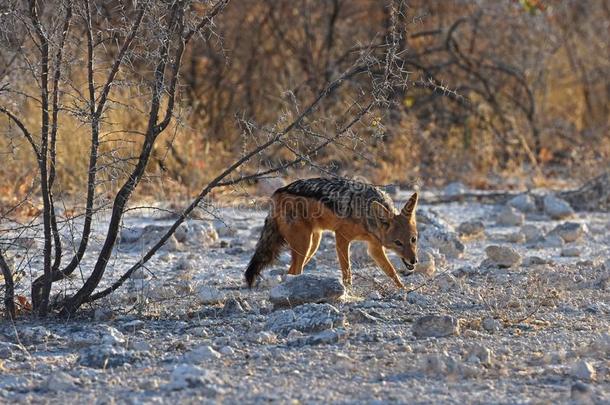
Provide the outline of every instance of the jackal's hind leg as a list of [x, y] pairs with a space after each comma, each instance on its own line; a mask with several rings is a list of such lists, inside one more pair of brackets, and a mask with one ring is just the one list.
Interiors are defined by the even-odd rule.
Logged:
[[350, 264], [349, 247], [351, 242], [352, 241], [342, 236], [338, 231], [336, 234], [336, 250], [342, 273], [343, 284], [346, 286], [352, 286], [351, 262]]
[[395, 269], [387, 257], [381, 245], [374, 243], [369, 243], [368, 251], [371, 256], [383, 271], [387, 275], [393, 280], [397, 287], [401, 288], [405, 288], [404, 284], [401, 281], [397, 274]]
[[284, 237], [289, 246], [290, 246], [292, 258], [288, 274], [297, 275], [302, 273], [306, 257], [310, 249], [312, 238], [312, 233], [310, 229], [298, 227], [296, 227], [288, 233], [288, 231]]

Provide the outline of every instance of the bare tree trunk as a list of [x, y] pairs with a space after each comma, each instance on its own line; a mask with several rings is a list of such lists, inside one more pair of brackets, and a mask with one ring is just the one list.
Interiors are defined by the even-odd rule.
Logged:
[[54, 259], [52, 267], [52, 273], [57, 272], [61, 264], [62, 254], [62, 247], [58, 227], [53, 195], [53, 187], [56, 176], [56, 161], [57, 153], [56, 148], [58, 125], [59, 103], [59, 88], [62, 72], [62, 68], [63, 52], [72, 17], [72, 4], [70, 0], [67, 6], [64, 22], [62, 29], [60, 42], [58, 46], [54, 64], [55, 68], [53, 77], [52, 100], [52, 113], [50, 143], [49, 154], [50, 161], [49, 174], [49, 190], [50, 204], [51, 222], [55, 251]]
[[[72, 15], [72, 10], [71, 3], [69, 3], [66, 12], [60, 41], [55, 59], [55, 68], [53, 78], [51, 127], [48, 154], [49, 164], [44, 163], [44, 172], [48, 169], [48, 179], [45, 183], [43, 173], [43, 166], [41, 166], [41, 187], [43, 194], [47, 194], [48, 206], [48, 210], [45, 209], [44, 215], [48, 214], [48, 219], [55, 251], [53, 264], [50, 268], [49, 272], [45, 272], [44, 275], [34, 280], [31, 287], [32, 293], [32, 301], [35, 309], [40, 303], [48, 302], [52, 281], [53, 283], [52, 274], [56, 273], [61, 263], [62, 249], [57, 223], [57, 219], [54, 204], [53, 192], [52, 188], [56, 177], [56, 145], [58, 125], [59, 101], [59, 86], [61, 78], [63, 50], [68, 32]], [[41, 156], [39, 160], [44, 159], [43, 150], [47, 148], [41, 147]], [[45, 309], [44, 313], [40, 313], [41, 317], [47, 313]], [[45, 235], [45, 249], [47, 246], [47, 241]], [[51, 254], [49, 249], [49, 260]]]
[[7, 319], [11, 320], [15, 319], [16, 313], [15, 305], [14, 300], [14, 282], [12, 273], [10, 268], [4, 257], [2, 252], [0, 249], [0, 265], [5, 283], [5, 293], [4, 302]]
[[40, 155], [38, 160], [40, 175], [41, 195], [43, 202], [43, 227], [44, 231], [43, 264], [44, 279], [42, 291], [40, 296], [33, 296], [32, 301], [34, 309], [42, 317], [46, 316], [48, 311], [49, 298], [52, 285], [52, 272], [51, 265], [52, 243], [51, 216], [51, 202], [49, 186], [48, 163], [49, 119], [49, 94], [48, 87], [49, 65], [49, 42], [45, 33], [39, 20], [36, 2], [35, 0], [30, 0], [29, 5], [30, 18], [39, 42], [38, 46], [41, 54], [41, 69], [40, 76], [41, 98], [41, 116], [42, 114]]

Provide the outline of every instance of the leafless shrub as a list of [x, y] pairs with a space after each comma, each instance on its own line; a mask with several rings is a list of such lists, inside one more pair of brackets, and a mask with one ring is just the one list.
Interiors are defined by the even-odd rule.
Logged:
[[[22, 44], [13, 48], [12, 68], [0, 93], [0, 112], [9, 122], [10, 141], [16, 142], [15, 132], [21, 136], [37, 163], [31, 194], [39, 195], [43, 206], [30, 222], [23, 222], [13, 214], [19, 202], [3, 212], [2, 249], [7, 252], [22, 233], [42, 238], [41, 263], [27, 263], [33, 268], [42, 268], [42, 275], [32, 281], [31, 297], [34, 311], [45, 317], [52, 308], [64, 315], [73, 315], [82, 304], [102, 298], [113, 292], [158, 252], [193, 210], [204, 203], [212, 190], [271, 175], [302, 164], [324, 171], [315, 161], [318, 153], [331, 146], [347, 147], [342, 141], [361, 142], [360, 130], [368, 128], [368, 117], [372, 114], [379, 119], [391, 104], [394, 93], [406, 85], [405, 71], [398, 57], [400, 51], [402, 2], [388, 2], [389, 23], [384, 42], [368, 42], [351, 51], [344, 68], [330, 72], [307, 94], [297, 95], [294, 90], [287, 90], [285, 106], [275, 124], [261, 124], [245, 116], [238, 120], [243, 139], [243, 153], [202, 188], [190, 204], [179, 213], [173, 225], [142, 257], [106, 289], [96, 292], [112, 257], [119, 233], [133, 193], [147, 177], [147, 169], [164, 133], [181, 125], [182, 104], [180, 80], [183, 57], [193, 44], [216, 40], [214, 20], [227, 6], [229, 0], [219, 0], [207, 6], [188, 1], [166, 2], [149, 0], [132, 4], [61, 0], [44, 6], [33, 0], [26, 5], [14, 1], [7, 9], [16, 29], [4, 33], [9, 49], [15, 42]], [[72, 136], [87, 134], [89, 146], [88, 164], [81, 174], [88, 178], [83, 198], [70, 201], [61, 197], [62, 179], [58, 169], [67, 144], [59, 141], [73, 131]], [[78, 268], [83, 284], [72, 294], [51, 300], [52, 284], [71, 276]], [[100, 252], [91, 247], [93, 223], [102, 219], [107, 212], [109, 217]], [[5, 275], [7, 312], [13, 316], [10, 269], [3, 262], [1, 267]], [[96, 257], [92, 270], [82, 268], [85, 254], [94, 252]], [[138, 120], [118, 122], [113, 119], [122, 115], [142, 117]], [[33, 78], [35, 83], [27, 85], [17, 78], [25, 74]], [[40, 122], [28, 119], [33, 112], [41, 116]], [[280, 159], [269, 160], [269, 151], [280, 155]], [[65, 230], [71, 236], [66, 244], [61, 238]], [[18, 162], [22, 147], [13, 158]], [[129, 103], [120, 101], [127, 95]]]

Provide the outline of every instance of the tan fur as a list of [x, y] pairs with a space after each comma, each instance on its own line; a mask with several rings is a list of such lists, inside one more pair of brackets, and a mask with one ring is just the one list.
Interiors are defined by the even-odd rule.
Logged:
[[[344, 284], [351, 285], [352, 280], [349, 253], [350, 243], [355, 240], [368, 241], [370, 255], [384, 272], [389, 276], [398, 287], [405, 288], [385, 252], [384, 246], [399, 237], [407, 244], [412, 236], [416, 234], [413, 212], [417, 201], [416, 194], [407, 204], [401, 213], [390, 212], [379, 203], [375, 213], [380, 222], [376, 230], [380, 233], [376, 236], [359, 222], [346, 218], [341, 218], [319, 201], [315, 199], [283, 193], [278, 193], [273, 196], [273, 205], [271, 216], [277, 223], [278, 230], [291, 249], [292, 257], [289, 274], [296, 275], [301, 274], [305, 265], [309, 262], [318, 249], [322, 231], [326, 230], [335, 232], [337, 254], [341, 269]], [[408, 248], [392, 248], [413, 263], [416, 256], [415, 247]]]

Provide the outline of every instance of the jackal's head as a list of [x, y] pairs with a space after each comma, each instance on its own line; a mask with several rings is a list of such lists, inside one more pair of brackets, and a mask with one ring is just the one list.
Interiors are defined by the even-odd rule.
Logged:
[[400, 256], [405, 266], [409, 272], [414, 269], [414, 265], [418, 262], [417, 257], [417, 247], [418, 237], [415, 212], [418, 200], [418, 194], [414, 193], [406, 203], [399, 214], [392, 212], [379, 203], [373, 202], [372, 206], [373, 212], [379, 224], [379, 234], [381, 243], [385, 248], [393, 251]]

